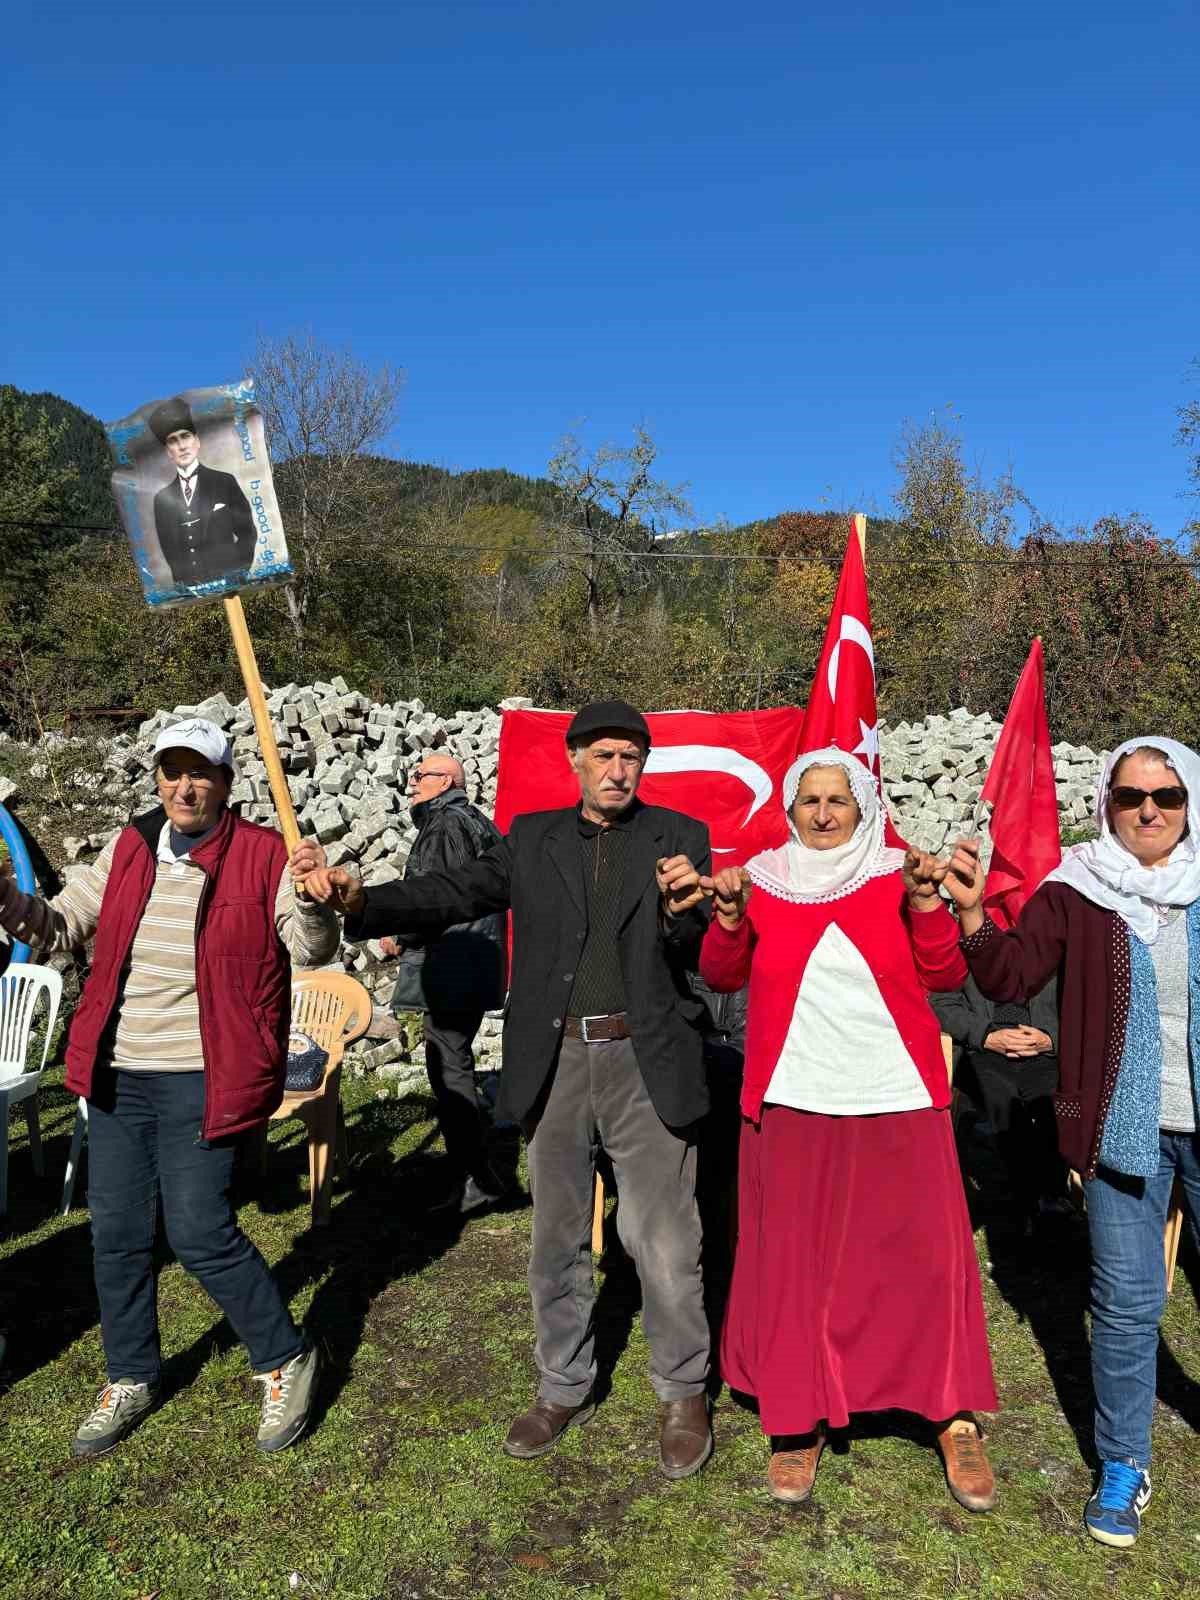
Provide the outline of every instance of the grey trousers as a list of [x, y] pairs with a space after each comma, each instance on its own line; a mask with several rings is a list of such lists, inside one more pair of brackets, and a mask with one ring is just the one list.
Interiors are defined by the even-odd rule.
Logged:
[[592, 1044], [564, 1038], [547, 1103], [529, 1138], [528, 1163], [534, 1210], [529, 1282], [535, 1319], [539, 1398], [561, 1405], [577, 1405], [586, 1397], [595, 1379], [593, 1270], [590, 1245], [595, 1161], [601, 1147], [611, 1160], [619, 1195], [617, 1224], [620, 1240], [637, 1268], [643, 1295], [642, 1325], [651, 1351], [650, 1374], [655, 1393], [665, 1402], [702, 1394], [709, 1372], [710, 1336], [702, 1297], [700, 1221], [695, 1196], [696, 1146], [667, 1129], [654, 1111], [629, 1040]]

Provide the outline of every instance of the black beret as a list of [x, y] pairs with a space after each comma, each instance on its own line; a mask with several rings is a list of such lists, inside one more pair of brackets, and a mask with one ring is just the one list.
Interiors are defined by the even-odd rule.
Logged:
[[643, 715], [627, 703], [617, 700], [592, 702], [580, 709], [572, 719], [565, 736], [568, 743], [606, 732], [618, 732], [643, 739], [648, 749], [651, 743], [650, 729]]
[[196, 430], [188, 404], [181, 398], [177, 397], [158, 405], [148, 418], [148, 426], [163, 445], [172, 432], [186, 430], [195, 434]]

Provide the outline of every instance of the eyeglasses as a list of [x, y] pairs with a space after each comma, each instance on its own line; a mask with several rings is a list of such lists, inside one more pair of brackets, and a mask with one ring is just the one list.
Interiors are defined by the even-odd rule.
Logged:
[[419, 783], [428, 778], [438, 778], [450, 776], [448, 774], [431, 770], [414, 769], [410, 775], [410, 781]]
[[1165, 786], [1149, 791], [1130, 786], [1117, 786], [1110, 789], [1109, 796], [1112, 803], [1118, 810], [1126, 811], [1140, 808], [1146, 799], [1150, 799], [1158, 809], [1165, 811], [1176, 811], [1187, 806], [1188, 792], [1183, 786]]

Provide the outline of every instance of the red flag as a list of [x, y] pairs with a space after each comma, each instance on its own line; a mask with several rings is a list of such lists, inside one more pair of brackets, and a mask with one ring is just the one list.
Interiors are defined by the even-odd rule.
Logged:
[[1011, 701], [981, 795], [981, 801], [990, 802], [993, 852], [984, 892], [984, 906], [999, 928], [1007, 929], [1015, 923], [1022, 907], [1061, 859], [1057, 799], [1044, 696], [1044, 660], [1041, 639], [1035, 637]]
[[859, 758], [878, 781], [880, 773], [872, 626], [862, 549], [852, 520], [840, 578], [807, 706], [799, 749], [803, 752], [833, 746]]
[[[714, 868], [741, 864], [760, 851], [781, 844], [787, 835], [781, 800], [781, 779], [796, 755], [803, 714], [798, 708], [786, 707], [753, 712], [723, 714], [692, 711], [667, 711], [647, 714], [653, 744], [638, 795], [647, 802], [681, 811], [707, 823], [712, 840]], [[564, 740], [570, 712], [514, 710], [502, 712], [495, 822], [505, 832], [516, 814], [576, 804], [579, 796], [578, 782], [568, 764]]]

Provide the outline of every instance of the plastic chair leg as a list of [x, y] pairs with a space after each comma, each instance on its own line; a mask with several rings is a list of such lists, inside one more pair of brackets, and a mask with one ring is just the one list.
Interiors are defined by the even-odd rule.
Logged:
[[336, 1150], [337, 1160], [337, 1174], [344, 1184], [349, 1178], [349, 1157], [347, 1129], [343, 1109], [339, 1099], [337, 1110]]
[[36, 1093], [26, 1098], [24, 1105], [24, 1112], [27, 1124], [33, 1173], [40, 1178], [45, 1176], [45, 1169], [41, 1136], [39, 1111]]
[[310, 1109], [309, 1136], [309, 1156], [310, 1184], [313, 1226], [324, 1226], [329, 1224], [331, 1213], [334, 1150], [336, 1142], [337, 1101], [327, 1094]]
[[9, 1129], [9, 1096], [5, 1093], [0, 1093], [0, 1217], [7, 1215], [8, 1183]]
[[73, 1195], [86, 1127], [86, 1114], [81, 1103], [77, 1111], [65, 1175], [59, 1214], [66, 1215], [69, 1211], [73, 1201]]

